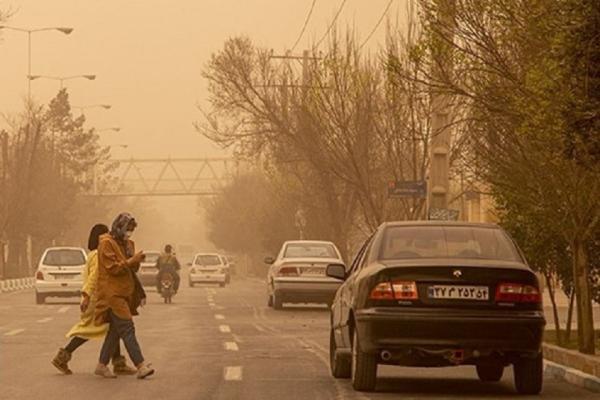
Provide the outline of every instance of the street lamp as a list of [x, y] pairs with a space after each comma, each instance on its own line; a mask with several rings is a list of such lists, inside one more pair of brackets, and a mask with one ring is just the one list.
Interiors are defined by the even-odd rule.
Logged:
[[32, 75], [28, 75], [28, 78], [30, 82], [37, 79], [44, 79], [57, 80], [61, 83], [60, 84], [61, 91], [64, 85], [64, 81], [69, 80], [81, 78], [81, 79], [94, 80], [96, 79], [96, 75], [91, 75], [86, 75], [63, 76]]
[[[4, 25], [0, 25], [0, 30], [4, 29], [16, 31], [26, 33], [28, 36], [28, 71], [27, 76], [30, 77], [31, 75], [31, 37], [33, 33], [41, 32], [46, 31], [58, 31], [68, 36], [73, 30], [73, 28], [67, 27], [52, 27], [32, 29], [23, 28], [17, 27], [13, 27]], [[31, 101], [31, 78], [28, 81], [28, 100]]]
[[85, 110], [93, 108], [98, 108], [107, 109], [105, 110], [111, 109], [112, 106], [108, 104], [93, 104], [89, 105], [73, 105], [72, 108], [80, 110], [80, 113], [83, 114]]
[[109, 127], [105, 128], [102, 128], [94, 130], [97, 132], [110, 131], [118, 132], [122, 129], [119, 127]]

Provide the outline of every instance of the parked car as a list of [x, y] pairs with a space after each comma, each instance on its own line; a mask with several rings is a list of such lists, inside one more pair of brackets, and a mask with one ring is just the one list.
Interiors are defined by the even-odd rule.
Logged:
[[215, 283], [222, 287], [226, 286], [227, 280], [227, 274], [226, 267], [220, 255], [216, 253], [199, 253], [194, 257], [194, 261], [190, 263], [189, 278], [189, 286], [192, 287], [197, 283]]
[[80, 295], [83, 282], [83, 278], [82, 273], [86, 263], [86, 253], [83, 248], [75, 247], [52, 247], [45, 250], [41, 258], [35, 275], [36, 279], [35, 286], [35, 299], [37, 304], [43, 304], [47, 297], [72, 297]]
[[149, 251], [145, 253], [146, 257], [144, 261], [140, 265], [138, 272], [138, 277], [143, 286], [156, 287], [157, 283], [157, 276], [158, 272], [157, 263], [159, 257], [161, 253], [157, 251]]
[[506, 367], [512, 364], [517, 392], [524, 394], [538, 394], [542, 388], [543, 372], [541, 345], [545, 321], [537, 278], [508, 234], [495, 225], [452, 222], [413, 222], [385, 223], [366, 241], [348, 269], [341, 264], [328, 265], [327, 275], [344, 282], [337, 293], [331, 312], [330, 357], [332, 375], [337, 378], [351, 378], [355, 390], [370, 391], [375, 389], [378, 364], [429, 367], [474, 365], [481, 381], [495, 382], [500, 380]]
[[276, 259], [267, 257], [264, 262], [270, 265], [267, 278], [268, 296], [268, 305], [276, 309], [282, 309], [284, 303], [324, 303], [331, 304], [335, 294], [341, 283], [337, 280], [326, 276], [327, 265], [333, 263], [343, 263], [340, 253], [334, 243], [325, 241], [289, 241], [284, 243]]

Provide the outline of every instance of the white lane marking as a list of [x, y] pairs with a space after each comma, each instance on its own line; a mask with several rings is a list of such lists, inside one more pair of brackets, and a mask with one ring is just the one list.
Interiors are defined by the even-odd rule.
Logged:
[[24, 329], [15, 329], [5, 333], [4, 336], [14, 336], [26, 330]]
[[53, 317], [48, 317], [44, 318], [36, 321], [39, 323], [45, 323], [50, 321], [53, 320]]
[[236, 342], [225, 342], [224, 344], [225, 350], [232, 351], [239, 351], [239, 348]]
[[211, 302], [209, 304], [210, 307], [215, 307], [215, 303]]
[[227, 381], [241, 381], [242, 379], [243, 372], [242, 371], [242, 367], [240, 366], [235, 366], [233, 367], [225, 367], [224, 374], [224, 379]]
[[225, 316], [221, 314], [217, 314], [213, 317], [215, 317], [215, 319], [220, 320], [224, 320], [225, 318]]
[[60, 308], [56, 311], [59, 313], [66, 313], [70, 308], [70, 306], [64, 306]]
[[231, 332], [231, 328], [227, 325], [221, 325], [220, 324], [219, 329], [222, 333], [229, 333]]

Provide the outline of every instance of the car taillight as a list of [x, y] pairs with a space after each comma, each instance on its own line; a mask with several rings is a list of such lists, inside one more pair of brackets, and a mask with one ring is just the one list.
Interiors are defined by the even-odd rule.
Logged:
[[414, 300], [418, 299], [418, 294], [416, 282], [412, 281], [393, 281], [392, 284], [395, 299], [400, 300]]
[[383, 282], [376, 285], [372, 290], [370, 294], [370, 299], [375, 300], [394, 300], [394, 295], [391, 283], [389, 282]]
[[285, 277], [295, 277], [299, 276], [297, 267], [281, 267], [277, 273], [278, 276]]
[[376, 285], [372, 290], [370, 294], [370, 299], [375, 300], [414, 300], [418, 299], [418, 294], [416, 282], [412, 281], [395, 281], [391, 282], [383, 282]]
[[515, 283], [502, 283], [497, 286], [495, 298], [496, 302], [525, 303], [541, 303], [541, 296], [537, 287], [530, 285]]
[[43, 271], [38, 270], [36, 273], [36, 279], [39, 280], [44, 280], [44, 276], [42, 272]]

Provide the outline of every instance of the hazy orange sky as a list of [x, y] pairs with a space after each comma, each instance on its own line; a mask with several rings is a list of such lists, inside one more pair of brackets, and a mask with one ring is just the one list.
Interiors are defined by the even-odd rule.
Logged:
[[[73, 33], [67, 36], [55, 31], [33, 34], [32, 73], [62, 76], [84, 74], [97, 74], [96, 81], [76, 80], [66, 82], [73, 105], [107, 103], [113, 106], [112, 110], [91, 109], [85, 112], [89, 122], [99, 128], [117, 126], [123, 128], [120, 133], [102, 132], [103, 144], [128, 144], [128, 149], [114, 149], [114, 156], [175, 157], [214, 155], [220, 152], [196, 132], [191, 124], [200, 117], [195, 104], [202, 104], [206, 99], [205, 83], [199, 74], [212, 53], [220, 49], [224, 41], [231, 36], [248, 35], [258, 44], [282, 52], [291, 47], [300, 32], [312, 0], [38, 0], [0, 1], [0, 9], [11, 8], [16, 12], [7, 25], [32, 28], [58, 26], [74, 27]], [[26, 93], [27, 49], [26, 34], [5, 30], [0, 35], [0, 113], [11, 113], [20, 110]], [[338, 21], [355, 27], [363, 39], [372, 30], [389, 0], [348, 0]], [[311, 19], [298, 51], [322, 36], [342, 0], [318, 0]], [[33, 98], [45, 103], [56, 94], [59, 85], [57, 81], [37, 80], [32, 83]], [[388, 13], [393, 18], [405, 9], [407, 0], [396, 0]], [[368, 44], [373, 48], [381, 44], [385, 34], [384, 23]]]

